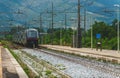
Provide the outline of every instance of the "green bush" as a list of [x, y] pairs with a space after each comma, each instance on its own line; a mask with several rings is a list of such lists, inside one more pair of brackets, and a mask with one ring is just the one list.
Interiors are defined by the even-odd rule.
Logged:
[[112, 39], [108, 41], [108, 46], [111, 48], [109, 49], [116, 50], [117, 48], [117, 38], [112, 38]]
[[52, 72], [50, 70], [46, 70], [46, 75], [50, 75]]

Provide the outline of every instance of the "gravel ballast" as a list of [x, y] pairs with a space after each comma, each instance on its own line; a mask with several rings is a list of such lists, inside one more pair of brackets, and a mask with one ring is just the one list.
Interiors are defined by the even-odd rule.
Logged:
[[[85, 59], [85, 60], [82, 58], [76, 58], [70, 57], [66, 55], [66, 56], [61, 54], [61, 56], [64, 56], [62, 57], [57, 57], [57, 56], [45, 53], [43, 50], [39, 51], [41, 50], [27, 49], [21, 49], [24, 51], [32, 55], [37, 57], [38, 59], [42, 59], [50, 63], [56, 67], [58, 69], [68, 75], [72, 77], [73, 78], [120, 78], [120, 76], [115, 74], [117, 73], [115, 72], [120, 72], [120, 70], [116, 70], [116, 67], [119, 68], [120, 68], [120, 66], [115, 66], [110, 64], [109, 65], [107, 64], [102, 63], [98, 62], [97, 61], [93, 63], [91, 60], [91, 62]], [[65, 57], [72, 59], [72, 61], [64, 58]], [[59, 55], [59, 54], [51, 52], [53, 53], [51, 54], [55, 54]], [[50, 53], [47, 51], [46, 51], [46, 52]], [[79, 62], [74, 62], [77, 61]]]

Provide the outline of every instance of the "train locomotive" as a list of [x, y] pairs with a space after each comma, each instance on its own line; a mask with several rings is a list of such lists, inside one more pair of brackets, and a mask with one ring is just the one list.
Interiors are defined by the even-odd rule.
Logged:
[[38, 47], [38, 41], [39, 35], [37, 30], [32, 28], [31, 28], [29, 29], [28, 29], [18, 32], [13, 35], [13, 42], [24, 45], [24, 46], [31, 47]]

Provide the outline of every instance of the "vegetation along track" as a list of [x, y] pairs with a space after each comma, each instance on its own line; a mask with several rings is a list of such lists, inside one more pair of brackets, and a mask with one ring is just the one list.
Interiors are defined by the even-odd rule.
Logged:
[[67, 75], [62, 72], [61, 72], [50, 64], [48, 63], [46, 63], [48, 62], [41, 59], [38, 59], [34, 56], [30, 54], [26, 53], [27, 52], [20, 50], [22, 51], [16, 50], [13, 51], [21, 58], [21, 60], [25, 63], [26, 63], [29, 68], [33, 70], [34, 74], [35, 72], [37, 76], [41, 77], [50, 78], [54, 78], [52, 77], [57, 78], [71, 78], [71, 77]]
[[116, 77], [120, 77], [120, 66], [118, 65], [114, 65], [109, 63], [105, 63], [97, 61], [84, 58], [81, 58], [77, 56], [67, 54], [56, 52], [46, 50], [40, 49], [33, 49], [33, 50], [38, 52], [42, 52], [46, 54], [61, 58], [62, 59], [67, 60], [74, 63], [79, 64], [86, 67], [92, 69], [90, 68], [97, 70], [97, 71], [112, 75]]
[[[81, 57], [68, 54], [58, 52], [46, 50], [37, 48], [38, 49], [32, 49], [30, 50], [37, 51], [40, 55], [41, 52], [46, 54], [61, 58], [62, 59], [64, 59], [74, 63], [79, 64], [88, 68], [91, 68], [96, 70], [100, 72], [102, 72], [108, 74], [109, 72], [109, 74], [119, 78], [120, 76], [120, 66], [118, 65], [114, 65], [109, 63], [105, 63], [97, 61], [84, 58], [81, 58]], [[23, 46], [22, 49], [24, 49]]]

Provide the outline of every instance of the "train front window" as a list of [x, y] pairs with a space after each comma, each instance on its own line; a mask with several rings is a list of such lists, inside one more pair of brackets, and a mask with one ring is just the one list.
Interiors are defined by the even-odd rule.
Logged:
[[29, 31], [27, 35], [29, 37], [37, 37], [37, 32], [35, 31]]

